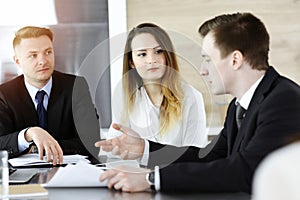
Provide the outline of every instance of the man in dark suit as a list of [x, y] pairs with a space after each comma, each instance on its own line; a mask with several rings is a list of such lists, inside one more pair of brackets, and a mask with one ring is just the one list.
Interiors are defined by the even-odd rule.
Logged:
[[[300, 88], [297, 84], [282, 76], [272, 67], [268, 65], [269, 36], [264, 24], [256, 17], [249, 13], [238, 13], [234, 14], [221, 15], [205, 22], [198, 30], [203, 38], [203, 49], [202, 56], [204, 60], [200, 72], [207, 82], [213, 94], [230, 94], [235, 97], [229, 105], [224, 126], [217, 138], [207, 147], [212, 149], [204, 156], [205, 149], [201, 149], [194, 147], [177, 147], [159, 144], [136, 137], [136, 133], [130, 129], [117, 124], [113, 126], [125, 134], [110, 140], [97, 142], [95, 146], [101, 146], [104, 151], [111, 151], [125, 159], [141, 159], [142, 164], [147, 164], [149, 168], [154, 168], [154, 172], [147, 169], [131, 169], [124, 167], [120, 170], [109, 170], [102, 174], [100, 180], [108, 179], [108, 187], [127, 191], [140, 191], [148, 189], [152, 186], [157, 190], [164, 191], [194, 191], [217, 192], [251, 192], [253, 175], [257, 167], [264, 157], [274, 150], [286, 144], [290, 137], [293, 137], [300, 133]], [[244, 110], [240, 117], [236, 110]]]
[[[39, 153], [41, 160], [45, 152], [48, 161], [52, 161], [54, 165], [63, 163], [63, 154], [80, 154], [89, 155], [95, 157], [93, 143], [100, 139], [100, 131], [99, 124], [86, 80], [82, 77], [62, 73], [54, 70], [53, 32], [47, 28], [27, 26], [17, 31], [13, 43], [15, 53], [14, 60], [15, 62], [23, 72], [23, 74], [5, 83], [0, 86], [0, 149], [6, 149], [9, 153], [9, 157], [15, 157], [23, 153], [32, 152], [35, 148]], [[37, 91], [42, 91], [43, 97], [39, 104], [37, 96]], [[39, 106], [43, 110], [39, 111]]]

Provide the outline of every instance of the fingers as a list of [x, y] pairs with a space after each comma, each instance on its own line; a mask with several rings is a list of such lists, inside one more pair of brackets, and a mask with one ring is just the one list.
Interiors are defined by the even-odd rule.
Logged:
[[121, 125], [122, 124], [118, 124], [114, 123], [113, 122], [112, 127], [118, 131], [121, 131], [123, 134], [128, 135], [130, 133], [131, 129]]
[[129, 151], [127, 150], [125, 150], [119, 155], [122, 160], [127, 160], [129, 156]]
[[113, 150], [114, 146], [112, 144], [111, 140], [105, 140], [103, 141], [99, 141], [94, 144], [96, 148], [97, 147], [101, 147], [102, 150], [107, 152], [111, 152]]
[[114, 175], [118, 172], [115, 170], [106, 170], [108, 171], [104, 171], [100, 177], [100, 181], [102, 182], [107, 179], [109, 179], [114, 176], [116, 176]]
[[112, 126], [113, 128], [120, 131], [121, 129], [121, 125], [119, 124], [113, 123]]
[[122, 189], [123, 186], [122, 181], [124, 177], [125, 174], [122, 172], [115, 170], [108, 170], [101, 175], [100, 180], [100, 181], [104, 181], [104, 180], [108, 179], [108, 183], [107, 184], [108, 188], [116, 188], [114, 189], [118, 190]]
[[95, 147], [112, 146], [111, 145], [111, 141], [113, 139], [108, 140], [105, 140], [99, 141], [95, 143]]
[[39, 157], [40, 160], [43, 160], [44, 149], [43, 146], [36, 144], [38, 149]]
[[53, 165], [62, 164], [63, 164], [63, 152], [59, 144], [49, 133], [42, 129], [38, 127], [35, 127], [30, 130], [33, 138], [33, 141], [36, 145], [38, 149], [40, 159], [43, 160], [43, 156], [45, 151], [46, 161], [48, 162], [52, 162]]
[[[50, 142], [49, 143], [49, 155], [50, 153], [49, 158], [47, 154], [47, 162], [51, 162], [52, 160], [52, 163], [55, 167], [55, 165], [60, 164], [62, 163], [62, 159], [60, 155], [59, 156], [59, 151], [60, 147], [58, 146], [56, 141], [52, 142], [54, 143]], [[47, 153], [47, 150], [46, 151]]]
[[58, 164], [63, 164], [63, 152], [61, 148], [57, 142], [57, 141], [53, 140], [55, 141], [51, 141], [45, 142], [41, 144], [37, 145], [39, 150], [39, 156], [42, 161], [43, 159], [43, 154], [45, 150], [46, 161], [48, 162], [52, 162], [52, 163], [54, 166]]

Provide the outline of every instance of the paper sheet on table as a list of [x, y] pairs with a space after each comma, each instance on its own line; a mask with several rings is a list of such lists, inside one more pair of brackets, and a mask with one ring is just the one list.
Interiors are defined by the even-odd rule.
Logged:
[[[36, 166], [47, 165], [52, 164], [47, 162], [46, 163], [46, 158], [44, 155], [44, 160], [40, 160], [39, 158], [39, 154], [25, 154], [18, 157], [14, 158], [8, 160], [10, 164], [14, 167]], [[80, 161], [90, 162], [87, 158], [87, 156], [79, 155], [80, 154], [77, 154], [73, 155], [64, 155], [63, 158], [63, 164], [67, 164], [76, 163]]]
[[68, 165], [65, 167], [60, 167], [59, 169], [53, 177], [48, 183], [43, 186], [46, 187], [106, 187], [107, 185], [107, 181], [101, 182], [100, 181], [100, 176], [103, 172], [104, 171], [100, 168], [82, 161], [81, 161], [74, 165]]

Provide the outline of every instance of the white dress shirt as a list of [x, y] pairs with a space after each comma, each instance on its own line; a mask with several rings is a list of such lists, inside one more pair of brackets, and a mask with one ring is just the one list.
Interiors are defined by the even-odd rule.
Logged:
[[[35, 97], [37, 92], [41, 90], [44, 90], [46, 93], [44, 97], [43, 104], [47, 111], [48, 101], [50, 97], [50, 94], [52, 86], [52, 77], [51, 77], [47, 84], [41, 89], [39, 89], [31, 85], [24, 80], [26, 88], [34, 104], [36, 109], [37, 109], [37, 105], [38, 103], [36, 98]], [[24, 137], [25, 131], [30, 127], [28, 127], [20, 131], [20, 132], [18, 136], [18, 143], [19, 151], [21, 152], [28, 148], [29, 146], [32, 142], [27, 142], [25, 139], [25, 135]]]

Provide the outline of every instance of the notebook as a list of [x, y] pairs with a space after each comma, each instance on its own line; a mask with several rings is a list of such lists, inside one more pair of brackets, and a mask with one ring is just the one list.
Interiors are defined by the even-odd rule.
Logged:
[[[47, 190], [39, 184], [27, 184], [23, 185], [10, 185], [9, 188], [9, 198], [26, 199], [36, 199], [36, 198], [32, 198], [38, 196], [47, 196], [48, 194]], [[28, 198], [25, 198], [26, 197]]]

